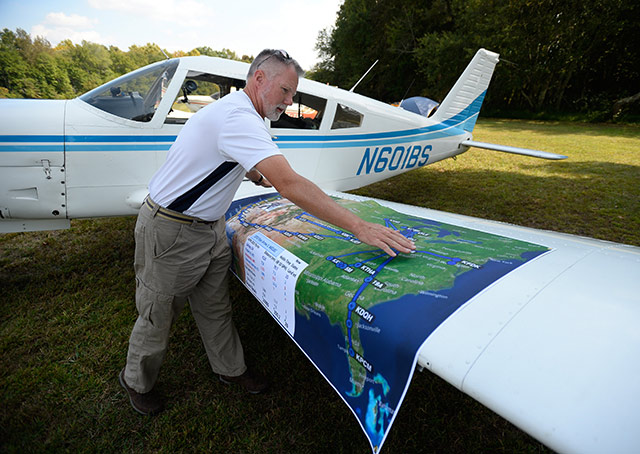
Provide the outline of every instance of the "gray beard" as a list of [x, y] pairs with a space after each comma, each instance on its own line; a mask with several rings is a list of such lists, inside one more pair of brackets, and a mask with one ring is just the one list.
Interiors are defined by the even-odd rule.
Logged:
[[272, 122], [278, 121], [281, 116], [282, 112], [280, 113], [279, 113], [275, 110], [265, 116]]

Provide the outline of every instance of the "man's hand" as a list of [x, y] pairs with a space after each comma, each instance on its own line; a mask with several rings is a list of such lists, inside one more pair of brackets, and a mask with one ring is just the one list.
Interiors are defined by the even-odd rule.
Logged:
[[380, 248], [386, 253], [392, 257], [396, 256], [396, 251], [405, 253], [409, 253], [415, 250], [415, 243], [397, 231], [381, 225], [368, 222], [362, 221], [361, 225], [352, 232], [359, 240], [372, 246]]

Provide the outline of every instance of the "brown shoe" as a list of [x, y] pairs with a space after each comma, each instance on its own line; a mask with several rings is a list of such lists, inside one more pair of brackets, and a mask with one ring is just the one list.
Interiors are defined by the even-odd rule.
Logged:
[[130, 402], [134, 410], [143, 415], [154, 415], [160, 412], [164, 409], [164, 403], [162, 398], [158, 393], [153, 390], [146, 393], [138, 393], [127, 385], [124, 376], [125, 368], [119, 373], [119, 381], [121, 385], [127, 392], [129, 396]]
[[233, 377], [231, 376], [225, 376], [221, 374], [219, 376], [221, 381], [226, 384], [238, 384], [244, 387], [246, 391], [252, 394], [257, 394], [262, 392], [266, 389], [268, 385], [265, 379], [259, 376], [254, 374], [247, 369], [242, 375]]

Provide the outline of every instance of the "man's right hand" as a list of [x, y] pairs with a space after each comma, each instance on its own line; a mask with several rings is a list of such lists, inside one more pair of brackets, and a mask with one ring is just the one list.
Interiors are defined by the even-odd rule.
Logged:
[[397, 231], [382, 225], [368, 222], [362, 220], [361, 225], [352, 230], [352, 233], [361, 241], [372, 246], [379, 248], [392, 257], [396, 256], [396, 251], [406, 253], [410, 253], [415, 250], [415, 246], [414, 242]]

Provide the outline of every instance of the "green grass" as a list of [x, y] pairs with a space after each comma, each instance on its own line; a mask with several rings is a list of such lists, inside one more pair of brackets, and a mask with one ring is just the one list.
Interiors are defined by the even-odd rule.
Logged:
[[[250, 364], [265, 373], [273, 384], [269, 394], [252, 396], [220, 383], [211, 373], [196, 326], [187, 308], [176, 323], [157, 388], [168, 397], [168, 410], [156, 417], [143, 417], [133, 412], [116, 378], [125, 361], [128, 338], [135, 319], [133, 263], [133, 218], [73, 221], [71, 230], [0, 235], [0, 452], [80, 452], [367, 453], [369, 445], [356, 420], [334, 391], [272, 319], [235, 279], [231, 285], [237, 323]], [[551, 162], [475, 149], [454, 160], [448, 160], [363, 189], [359, 193], [427, 207], [520, 224], [640, 245], [640, 127], [489, 120], [479, 122], [474, 139], [569, 154], [569, 161]], [[548, 452], [542, 445], [434, 375], [426, 372], [416, 374], [384, 448], [383, 453], [529, 453]]]

